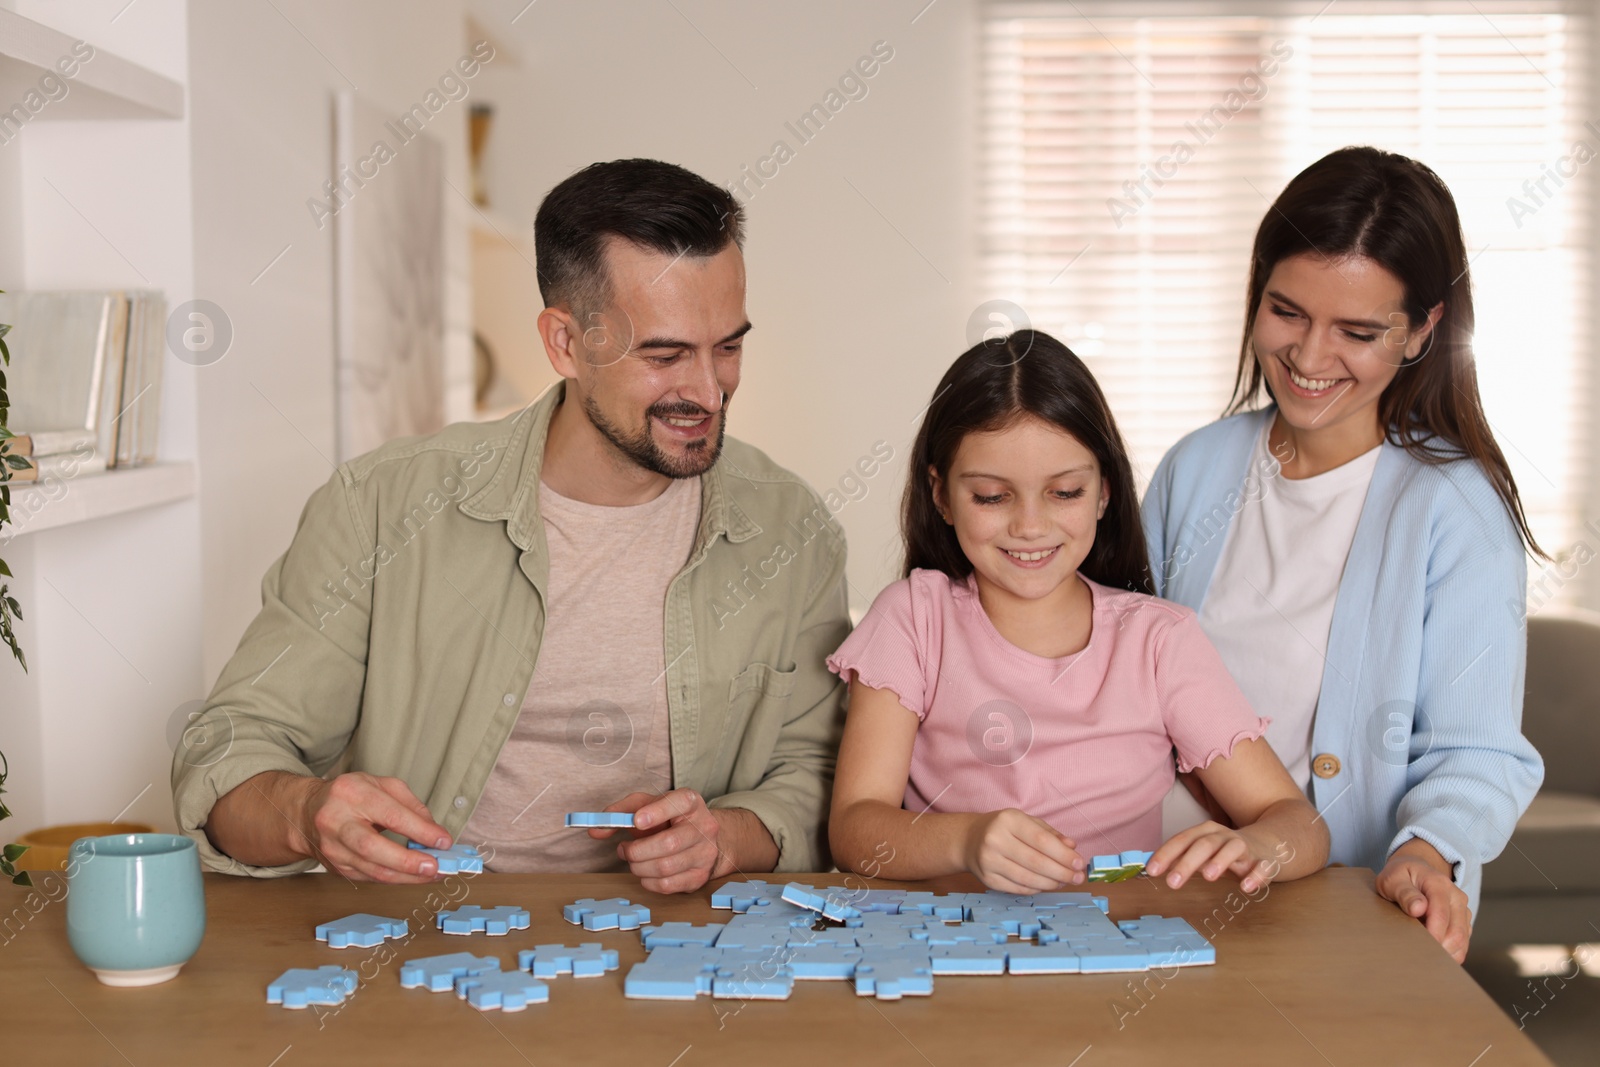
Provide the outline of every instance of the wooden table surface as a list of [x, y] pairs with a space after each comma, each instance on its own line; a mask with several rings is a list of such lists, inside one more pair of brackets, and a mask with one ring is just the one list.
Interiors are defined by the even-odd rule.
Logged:
[[[1473, 981], [1413, 922], [1374, 895], [1369, 871], [1343, 867], [1245, 899], [1234, 882], [1172, 890], [1144, 879], [1100, 887], [1116, 920], [1152, 913], [1185, 917], [1216, 944], [1217, 965], [1137, 974], [936, 978], [934, 995], [887, 1002], [854, 995], [851, 982], [801, 981], [788, 1001], [642, 1001], [623, 998], [623, 977], [644, 955], [637, 932], [587, 933], [562, 921], [559, 906], [584, 897], [624, 896], [651, 907], [654, 921], [721, 921], [729, 914], [709, 909], [709, 890], [670, 898], [642, 892], [627, 875], [495, 875], [446, 879], [431, 886], [356, 885], [328, 873], [265, 882], [207, 874], [208, 929], [200, 951], [175, 980], [149, 989], [103, 987], [70, 953], [60, 885], [26, 905], [27, 891], [0, 885], [0, 904], [11, 914], [0, 934], [0, 1050], [6, 1063], [94, 1065], [240, 1064], [261, 1067], [332, 1063], [526, 1064], [621, 1063], [636, 1067], [870, 1063], [875, 1067], [1003, 1063], [1083, 1067], [1133, 1063], [1489, 1066], [1550, 1063]], [[622, 967], [600, 978], [552, 980], [549, 1002], [517, 1013], [478, 1012], [451, 994], [401, 989], [397, 973], [402, 960], [454, 951], [497, 955], [511, 968], [521, 947], [587, 940], [619, 949]], [[363, 983], [341, 1009], [293, 1011], [265, 1004], [265, 985], [285, 969], [331, 963], [357, 970]], [[313, 926], [355, 911], [410, 918], [413, 938], [381, 949], [333, 950], [313, 940]], [[532, 928], [502, 938], [446, 936], [430, 926], [433, 911], [464, 903], [522, 905], [532, 913]], [[960, 875], [918, 885], [944, 892], [982, 888]], [[847, 884], [847, 875], [792, 875], [814, 884]], [[904, 886], [874, 879], [876, 889]]]

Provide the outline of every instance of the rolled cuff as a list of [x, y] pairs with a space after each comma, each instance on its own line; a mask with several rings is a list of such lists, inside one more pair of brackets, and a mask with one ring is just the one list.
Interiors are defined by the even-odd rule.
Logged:
[[706, 801], [709, 808], [740, 808], [751, 811], [761, 822], [772, 838], [779, 852], [774, 872], [814, 872], [820, 870], [821, 861], [816, 841], [803, 820], [798, 817], [794, 807], [781, 798], [756, 789], [726, 794]]
[[254, 776], [269, 771], [280, 771], [301, 776], [314, 777], [307, 766], [285, 753], [270, 751], [247, 755], [231, 752], [212, 767], [200, 767], [176, 763], [174, 769], [174, 814], [180, 832], [195, 840], [203, 869], [221, 873], [258, 878], [272, 878], [305, 872], [319, 866], [319, 860], [310, 858], [279, 866], [256, 866], [243, 863], [217, 850], [203, 828], [217, 800]]

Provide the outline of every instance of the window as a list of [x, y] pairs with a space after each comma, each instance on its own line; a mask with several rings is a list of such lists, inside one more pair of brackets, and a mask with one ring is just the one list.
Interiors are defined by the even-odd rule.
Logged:
[[1295, 173], [1335, 147], [1365, 143], [1415, 156], [1438, 171], [1455, 194], [1467, 239], [1476, 304], [1478, 373], [1490, 420], [1511, 463], [1537, 536], [1548, 550], [1563, 550], [1581, 536], [1600, 550], [1600, 531], [1582, 527], [1588, 463], [1591, 271], [1589, 158], [1600, 152], [1600, 123], [1587, 127], [1588, 17], [1559, 4], [1431, 3], [1408, 15], [1401, 4], [1343, 4], [1318, 12], [1318, 4], [993, 3], [984, 8], [983, 280], [987, 296], [1015, 301], [1033, 325], [1057, 334], [1087, 361], [1106, 390], [1144, 480], [1178, 437], [1218, 417], [1231, 394], [1242, 328], [1250, 243], [1263, 212]]

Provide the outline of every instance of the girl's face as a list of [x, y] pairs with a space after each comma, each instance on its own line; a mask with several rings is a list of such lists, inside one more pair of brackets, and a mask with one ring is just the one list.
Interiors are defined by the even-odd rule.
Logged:
[[1292, 427], [1306, 432], [1337, 426], [1366, 428], [1364, 419], [1376, 423], [1377, 401], [1402, 365], [1422, 353], [1443, 305], [1434, 308], [1425, 324], [1413, 329], [1403, 311], [1404, 287], [1397, 277], [1368, 257], [1352, 256], [1331, 260], [1313, 252], [1284, 258], [1272, 270], [1256, 312], [1252, 335], [1254, 352], [1284, 418]]
[[982, 583], [1025, 600], [1037, 600], [1049, 595], [1074, 576], [1093, 544], [1097, 523], [1109, 501], [1109, 487], [1092, 452], [1072, 435], [1033, 416], [1025, 416], [1003, 430], [968, 434], [959, 445], [946, 480], [932, 471], [935, 500]]

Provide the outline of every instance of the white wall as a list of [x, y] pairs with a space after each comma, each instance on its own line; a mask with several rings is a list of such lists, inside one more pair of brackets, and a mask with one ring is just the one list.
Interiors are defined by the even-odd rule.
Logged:
[[[458, 3], [375, 0], [329, 4], [306, 0], [265, 3], [196, 3], [190, 11], [190, 64], [194, 135], [195, 295], [217, 302], [233, 321], [234, 346], [222, 361], [198, 370], [204, 620], [204, 697], [258, 609], [260, 576], [290, 542], [306, 497], [330, 476], [335, 455], [333, 224], [319, 228], [306, 205], [332, 173], [332, 94], [351, 86], [396, 116], [418, 101], [467, 49], [464, 15]], [[471, 208], [447, 189], [447, 270], [452, 280], [446, 327], [457, 377], [465, 376], [470, 298], [465, 221]], [[471, 96], [443, 107], [426, 129], [445, 146], [447, 179], [466, 193], [465, 130]], [[447, 407], [457, 419], [470, 413], [470, 383], [464, 379]]]
[[[193, 499], [129, 514], [20, 536], [1, 551], [18, 576], [12, 584], [26, 616], [17, 633], [30, 659], [26, 676], [5, 652], [0, 658], [0, 743], [11, 763], [8, 797], [19, 833], [46, 823], [108, 820], [116, 815], [170, 827], [168, 717], [201, 684], [198, 507]], [[153, 287], [180, 294], [192, 287], [192, 234], [189, 207], [189, 124], [185, 118], [107, 121], [35, 121], [0, 154], [0, 287], [41, 289]], [[86, 0], [71, 4], [18, 0], [12, 10], [181, 82], [187, 77], [185, 0], [147, 0], [125, 11], [119, 0]], [[194, 457], [194, 383], [169, 360], [162, 397], [162, 446], [169, 459]]]
[[[551, 185], [593, 161], [640, 155], [676, 162], [725, 185], [784, 139], [796, 154], [765, 187], [747, 186], [749, 311], [756, 328], [747, 343], [744, 379], [730, 412], [730, 432], [755, 444], [821, 489], [834, 485], [881, 438], [895, 447], [897, 460], [871, 480], [867, 494], [838, 513], [850, 537], [852, 605], [863, 609], [899, 564], [895, 513], [905, 474], [904, 455], [939, 375], [967, 345], [964, 325], [973, 308], [976, 24], [974, 0], [940, 0], [912, 23], [927, 1], [752, 6], [728, 0], [639, 5], [609, 2], [532, 5], [511, 25], [521, 4], [473, 3], [474, 12], [522, 53], [521, 66], [492, 68], [482, 77], [481, 97], [496, 104], [495, 128], [487, 149], [487, 183], [496, 212], [526, 224]], [[894, 48], [893, 58], [867, 83], [868, 95], [847, 104], [804, 146], [785, 126], [810, 108], [880, 39]]]

